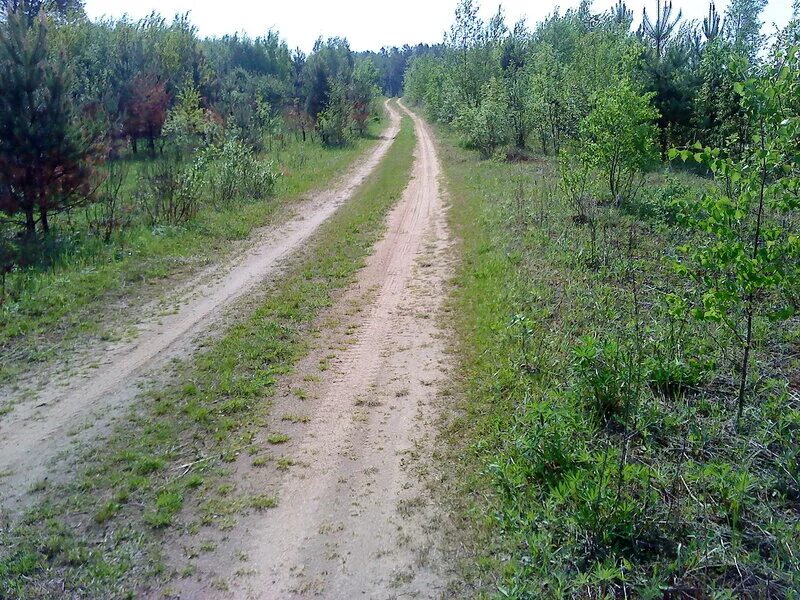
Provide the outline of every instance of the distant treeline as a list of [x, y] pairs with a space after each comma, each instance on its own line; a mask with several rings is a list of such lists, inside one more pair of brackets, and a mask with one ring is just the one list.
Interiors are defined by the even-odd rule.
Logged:
[[588, 0], [562, 13], [558, 9], [531, 29], [523, 20], [509, 29], [501, 9], [489, 22], [479, 18], [477, 4], [471, 0], [461, 1], [441, 57], [425, 56], [413, 58], [406, 79], [406, 93], [414, 101], [425, 104], [434, 119], [457, 126], [472, 145], [489, 154], [504, 146], [536, 146], [546, 153], [557, 153], [565, 143], [578, 137], [581, 121], [589, 115], [598, 99], [624, 82], [640, 95], [652, 94], [652, 106], [658, 111], [659, 145], [664, 155], [669, 147], [702, 141], [713, 146], [723, 146], [734, 136], [744, 139], [744, 113], [735, 86], [773, 62], [775, 52], [785, 51], [798, 40], [798, 1], [794, 1], [794, 20], [770, 40], [762, 34], [762, 15], [767, 0], [732, 0], [723, 15], [712, 1], [702, 22], [686, 20], [670, 1], [655, 1], [644, 11], [639, 29], [633, 31], [634, 14], [622, 0], [607, 12], [595, 12]]
[[208, 39], [199, 37], [187, 14], [168, 20], [155, 13], [137, 21], [127, 17], [94, 21], [87, 18], [81, 0], [0, 0], [0, 230], [12, 235], [21, 228], [26, 239], [49, 230], [49, 216], [89, 202], [104, 173], [100, 165], [130, 152], [136, 154], [144, 148], [154, 157], [168, 152], [188, 157], [199, 149], [219, 145], [226, 139], [235, 138], [257, 153], [288, 135], [338, 146], [365, 132], [367, 120], [378, 111], [375, 101], [380, 94], [399, 95], [406, 66], [413, 57], [438, 52], [429, 46], [384, 49], [376, 53], [354, 53], [345, 38], [320, 39], [309, 54], [291, 49], [275, 30], [254, 38], [238, 34]]

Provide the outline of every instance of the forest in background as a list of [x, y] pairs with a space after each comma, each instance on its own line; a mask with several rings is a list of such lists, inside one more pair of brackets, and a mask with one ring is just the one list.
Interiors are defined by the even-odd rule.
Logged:
[[648, 120], [658, 125], [657, 145], [664, 159], [668, 148], [701, 142], [720, 148], [733, 136], [745, 139], [747, 123], [735, 86], [774, 61], [777, 52], [786, 52], [798, 39], [796, 20], [769, 40], [762, 34], [765, 0], [733, 0], [723, 15], [712, 1], [702, 22], [686, 20], [670, 1], [659, 0], [644, 10], [639, 28], [633, 31], [634, 13], [620, 0], [610, 12], [595, 13], [589, 0], [563, 13], [557, 11], [531, 29], [523, 20], [508, 28], [502, 10], [486, 23], [479, 18], [477, 3], [460, 3], [453, 26], [446, 35], [445, 57], [423, 56], [413, 59], [406, 80], [406, 96], [424, 105], [435, 120], [452, 125], [465, 136], [467, 143], [488, 157], [498, 150], [537, 148], [544, 153], [557, 154], [564, 145], [580, 138], [582, 124], [600, 97], [631, 93], [643, 95], [654, 111]]
[[[372, 135], [368, 128], [382, 112], [378, 96], [399, 94], [407, 61], [414, 55], [437, 52], [437, 48], [425, 46], [384, 49], [369, 53], [354, 53], [345, 39], [318, 40], [310, 54], [291, 49], [274, 30], [256, 38], [237, 35], [202, 40], [186, 14], [170, 20], [154, 13], [144, 19], [88, 20], [80, 1], [4, 0], [0, 3], [0, 330], [0, 339], [11, 338], [57, 320], [64, 312], [63, 307], [81, 303], [148, 271], [123, 266], [133, 253], [141, 263], [185, 251], [197, 236], [190, 230], [207, 229], [211, 215], [226, 213], [228, 222], [240, 221], [245, 212], [255, 213], [252, 201], [264, 202], [274, 195], [283, 177], [311, 172], [315, 161], [329, 160], [352, 142]], [[87, 269], [107, 273], [87, 282]], [[182, 240], [162, 243], [159, 239], [178, 236]], [[218, 231], [205, 237], [231, 236]]]

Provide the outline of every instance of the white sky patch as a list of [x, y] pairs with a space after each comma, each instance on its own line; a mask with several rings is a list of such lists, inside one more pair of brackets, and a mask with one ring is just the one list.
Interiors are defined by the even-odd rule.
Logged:
[[[110, 16], [119, 17], [126, 13], [135, 18], [140, 18], [155, 10], [167, 17], [188, 11], [201, 36], [218, 36], [242, 31], [254, 37], [275, 28], [290, 46], [309, 51], [318, 37], [340, 36], [348, 38], [354, 50], [377, 50], [384, 46], [439, 42], [452, 21], [456, 0], [404, 0], [400, 2], [386, 2], [371, 0], [265, 0], [258, 2], [250, 0], [139, 0], [135, 2], [114, 0], [86, 0], [86, 10], [90, 17]], [[509, 26], [524, 16], [530, 25], [547, 16], [557, 5], [563, 10], [578, 4], [577, 0], [558, 2], [545, 2], [534, 0], [506, 0], [502, 2]], [[776, 22], [781, 27], [790, 21], [792, 0], [771, 0], [762, 18], [768, 24], [764, 32], [773, 33]], [[704, 0], [674, 0], [675, 9], [681, 8], [686, 18], [701, 20], [707, 14], [708, 2]], [[644, 5], [653, 13], [656, 0], [628, 0], [628, 6], [633, 9], [638, 23]], [[486, 0], [481, 3], [483, 16], [489, 18], [497, 9], [499, 2]], [[615, 0], [596, 0], [594, 7], [598, 12], [615, 4]], [[724, 12], [729, 0], [716, 0], [718, 11]]]

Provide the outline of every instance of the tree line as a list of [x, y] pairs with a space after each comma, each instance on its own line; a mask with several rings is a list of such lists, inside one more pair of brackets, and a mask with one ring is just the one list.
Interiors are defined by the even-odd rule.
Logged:
[[336, 146], [366, 132], [366, 124], [377, 111], [375, 101], [382, 88], [391, 94], [399, 91], [406, 63], [412, 54], [431, 51], [428, 47], [383, 50], [379, 53], [354, 53], [344, 38], [320, 39], [309, 54], [291, 48], [273, 31], [255, 39], [240, 34], [202, 40], [186, 14], [169, 21], [155, 13], [142, 19], [88, 20], [80, 0], [0, 0], [0, 223], [6, 247], [14, 240], [30, 240], [49, 232], [52, 216], [92, 202], [113, 164], [133, 154], [146, 157], [179, 156], [186, 162], [203, 148], [222, 147], [227, 140], [236, 139], [257, 155], [292, 137]]
[[[767, 0], [733, 0], [723, 15], [712, 1], [702, 22], [685, 20], [670, 0], [659, 0], [644, 10], [639, 28], [633, 31], [634, 14], [622, 0], [606, 13], [595, 13], [589, 0], [583, 0], [577, 8], [554, 12], [531, 30], [523, 20], [509, 29], [501, 9], [489, 22], [480, 19], [476, 2], [459, 2], [453, 25], [447, 34], [443, 57], [424, 56], [412, 60], [406, 76], [406, 94], [413, 100], [425, 105], [434, 119], [451, 124], [463, 132], [470, 144], [488, 156], [502, 148], [535, 146], [547, 153], [558, 153], [565, 143], [578, 137], [581, 123], [603, 95], [630, 84], [636, 94], [652, 94], [649, 103], [657, 111], [658, 145], [664, 157], [668, 149], [701, 140], [717, 147], [744, 128], [742, 109], [734, 85], [759, 69], [763, 52], [773, 53], [762, 33], [762, 13]], [[796, 19], [771, 42], [774, 48], [787, 48], [797, 37]]]

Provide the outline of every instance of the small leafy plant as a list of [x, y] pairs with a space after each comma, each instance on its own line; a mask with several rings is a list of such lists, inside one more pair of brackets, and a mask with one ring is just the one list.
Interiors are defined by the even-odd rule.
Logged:
[[678, 265], [679, 272], [690, 278], [697, 286], [701, 299], [693, 312], [697, 319], [721, 322], [731, 333], [740, 347], [737, 428], [743, 415], [754, 343], [755, 325], [758, 318], [784, 319], [792, 315], [796, 307], [787, 302], [785, 293], [800, 284], [800, 232], [796, 221], [800, 204], [800, 120], [796, 105], [800, 92], [800, 64], [797, 47], [778, 59], [767, 77], [750, 79], [736, 86], [744, 110], [749, 118], [751, 129], [742, 154], [698, 145], [692, 149], [672, 150], [669, 156], [686, 161], [692, 159], [706, 166], [715, 178], [716, 186], [693, 201], [685, 201], [682, 206], [682, 221], [705, 234], [704, 242], [682, 249], [685, 260]]

